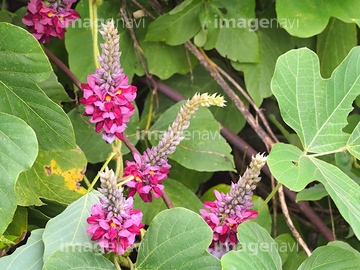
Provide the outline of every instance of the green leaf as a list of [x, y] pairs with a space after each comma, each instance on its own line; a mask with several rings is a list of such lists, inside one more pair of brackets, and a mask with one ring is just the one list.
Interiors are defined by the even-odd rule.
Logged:
[[23, 29], [6, 23], [0, 23], [0, 50], [2, 53], [0, 60], [0, 96], [5, 97], [0, 100], [0, 110], [5, 113], [12, 114], [22, 119], [33, 128], [37, 136], [40, 148], [46, 150], [63, 150], [75, 148], [75, 139], [70, 121], [62, 109], [47, 97], [36, 84], [48, 78], [51, 72], [51, 67], [47, 58], [38, 42], [33, 36]]
[[213, 174], [214, 173], [208, 172], [199, 172], [194, 170], [190, 170], [182, 166], [176, 162], [172, 160], [171, 163], [171, 168], [168, 177], [177, 181], [181, 183], [192, 191], [195, 192], [198, 190], [200, 185], [210, 179]]
[[184, 2], [180, 5], [176, 9], [173, 13], [165, 14], [159, 17], [149, 25], [148, 32], [146, 36], [145, 41], [163, 41], [170, 45], [179, 45], [184, 43], [190, 39], [199, 31], [200, 27], [200, 23], [198, 17], [201, 10], [203, 6], [203, 0], [194, 0], [190, 2]]
[[357, 35], [356, 24], [352, 23], [345, 23], [335, 18], [331, 18], [327, 26], [323, 32], [317, 36], [317, 46], [316, 50], [318, 54], [320, 61], [321, 66], [320, 70], [323, 77], [328, 78], [330, 77], [333, 71], [341, 62], [347, 55], [351, 49], [357, 45]]
[[320, 184], [315, 184], [314, 186], [301, 190], [296, 196], [296, 202], [301, 201], [314, 201], [319, 200], [328, 195], [328, 193], [325, 188], [324, 185]]
[[0, 235], [4, 232], [6, 228], [11, 221], [16, 209], [15, 186], [18, 177], [21, 172], [31, 167], [38, 153], [38, 145], [35, 133], [24, 121], [14, 116], [6, 114], [0, 112], [0, 165], [0, 198], [1, 202], [0, 213]]
[[[195, 57], [187, 52], [184, 46], [181, 45], [177, 46], [171, 46], [163, 42], [156, 42], [146, 41], [145, 38], [148, 29], [149, 28], [146, 27], [137, 29], [137, 35], [139, 39], [140, 45], [144, 53], [146, 60], [147, 68], [150, 73], [157, 76], [162, 80], [167, 79], [176, 73], [183, 74], [187, 74], [197, 61]], [[144, 21], [144, 25], [151, 25], [149, 18]], [[143, 75], [142, 73], [137, 75]]]
[[196, 269], [220, 269], [220, 261], [211, 255], [206, 250], [212, 241], [212, 232], [210, 228], [200, 216], [187, 209], [181, 208], [174, 208], [160, 213], [155, 217], [147, 231], [144, 238], [141, 243], [138, 253], [138, 257], [136, 263], [136, 269], [187, 269], [191, 270]]
[[[197, 198], [195, 194], [179, 182], [175, 180], [169, 178], [162, 182], [165, 188], [166, 192], [174, 206], [175, 207], [183, 207], [193, 211], [199, 214], [199, 209], [203, 208], [202, 202]], [[142, 222], [146, 224], [150, 224], [154, 217], [159, 213], [167, 208], [165, 204], [162, 199], [155, 199], [154, 197], [152, 203], [147, 203], [143, 202], [141, 198], [136, 194], [134, 202], [134, 209], [141, 209], [143, 214], [143, 218]]]
[[221, 257], [222, 269], [226, 270], [229, 269], [235, 269], [239, 270], [244, 269], [282, 269], [282, 264], [280, 256], [276, 247], [276, 243], [275, 242], [264, 228], [251, 221], [246, 221], [238, 226], [238, 240], [241, 245], [238, 251], [231, 251]]
[[326, 1], [328, 0], [320, 0], [315, 2], [311, 0], [298, 1], [296, 0], [280, 0], [276, 2], [276, 9], [279, 22], [281, 22], [286, 30], [293, 36], [308, 37], [318, 34], [324, 30], [329, 21], [330, 17], [334, 17], [344, 22], [350, 23], [355, 21], [359, 24], [359, 20], [360, 16], [358, 11], [360, 8], [360, 2], [351, 0], [346, 0], [341, 2], [334, 0]]
[[357, 184], [338, 168], [330, 164], [311, 156], [308, 156], [292, 145], [287, 145], [279, 143], [273, 147], [268, 159], [268, 164], [272, 173], [278, 180], [289, 188], [296, 191], [304, 189], [306, 185], [312, 181], [317, 180], [323, 184], [344, 218], [352, 227], [358, 238], [360, 238], [360, 186]]
[[268, 204], [265, 205], [263, 209], [259, 213], [260, 208], [262, 208], [264, 203], [264, 200], [260, 197], [254, 195], [252, 199], [252, 203], [255, 205], [250, 209], [252, 209], [258, 212], [258, 216], [254, 221], [258, 224], [263, 228], [267, 230], [268, 233], [271, 233], [272, 227], [272, 218], [269, 209]]
[[[351, 135], [341, 131], [347, 124], [347, 115], [352, 109], [352, 102], [360, 92], [360, 87], [358, 63], [360, 56], [360, 48], [354, 48], [335, 71], [330, 79], [326, 80], [321, 78], [319, 70], [319, 63], [316, 55], [308, 49], [293, 50], [280, 57], [277, 64], [272, 82], [272, 90], [278, 101], [283, 119], [299, 136], [303, 146], [304, 152], [293, 146], [279, 143], [273, 147], [268, 159], [268, 164], [271, 171], [277, 179], [291, 189], [298, 191], [304, 189], [306, 185], [312, 181], [317, 180], [323, 184], [344, 218], [352, 227], [358, 238], [360, 237], [360, 186], [338, 168], [317, 158], [319, 156], [346, 150], [358, 158], [360, 157], [360, 127], [359, 123]], [[315, 155], [307, 154], [309, 152], [318, 153]]]
[[60, 249], [65, 250], [67, 248], [71, 249], [73, 246], [80, 245], [89, 247], [90, 246], [95, 246], [98, 244], [90, 242], [90, 238], [86, 231], [86, 227], [88, 227], [86, 220], [91, 214], [91, 207], [95, 204], [99, 204], [99, 192], [94, 191], [83, 196], [79, 199], [71, 204], [59, 215], [49, 221], [46, 226], [43, 236], [43, 240], [45, 245], [44, 260], [46, 262], [49, 256], [56, 251]]
[[68, 95], [61, 84], [59, 83], [57, 78], [54, 72], [51, 72], [50, 77], [44, 81], [39, 83], [38, 84], [38, 85], [45, 93], [51, 100], [58, 104], [62, 102], [68, 102], [73, 101]]
[[31, 231], [31, 235], [27, 241], [26, 245], [20, 247], [16, 249], [14, 253], [8, 256], [6, 256], [0, 259], [0, 268], [3, 270], [24, 269], [31, 270], [41, 270], [43, 265], [42, 257], [43, 257], [44, 246], [43, 242], [41, 238], [44, 230], [42, 229]]
[[112, 150], [111, 145], [106, 143], [102, 138], [101, 134], [95, 132], [95, 125], [89, 122], [89, 117], [83, 116], [84, 109], [83, 105], [82, 107], [75, 108], [68, 113], [68, 115], [74, 127], [76, 142], [82, 150], [86, 156], [88, 162], [92, 163], [96, 163], [104, 161], [108, 157]]
[[207, 19], [203, 27], [206, 27], [207, 37], [207, 41], [204, 46], [204, 50], [210, 50], [214, 48], [218, 51], [220, 55], [234, 61], [251, 63], [259, 61], [259, 44], [257, 35], [251, 25], [255, 17], [255, 2], [251, 0], [239, 1], [225, 1], [215, 0], [204, 3], [206, 4], [202, 12], [206, 14], [199, 17], [206, 17]]
[[[358, 79], [360, 72], [357, 68], [360, 55], [360, 46], [353, 49], [342, 63], [334, 72], [331, 78], [327, 80], [321, 78], [319, 70], [319, 62], [316, 54], [306, 48], [297, 50], [292, 50], [279, 58], [271, 84], [272, 90], [279, 103], [282, 116], [285, 122], [297, 132], [304, 147], [305, 152], [319, 153], [324, 152], [335, 151], [345, 146], [349, 138], [349, 134], [344, 133], [342, 130], [347, 124], [347, 116], [353, 108], [352, 104], [356, 96], [360, 94], [360, 82]], [[349, 73], [349, 69], [354, 69], [354, 72]]]
[[95, 269], [100, 270], [105, 270], [116, 269], [114, 265], [106, 258], [100, 254], [96, 253], [95, 251], [89, 250], [89, 247], [85, 246], [78, 245], [76, 246], [68, 247], [68, 250], [58, 250], [51, 254], [45, 263], [43, 269], [46, 270], [63, 270], [74, 269], [91, 270]]
[[4, 234], [6, 236], [11, 235], [16, 237], [15, 241], [13, 241], [17, 244], [22, 240], [23, 240], [26, 234], [27, 234], [28, 224], [28, 213], [27, 208], [18, 206], [14, 214], [12, 221], [9, 225]]
[[329, 243], [327, 246], [319, 247], [312, 253], [310, 257], [305, 260], [300, 266], [297, 270], [316, 269], [356, 269], [360, 268], [360, 253], [353, 249], [349, 246], [346, 247], [342, 245], [335, 245], [335, 243]]
[[16, 187], [16, 195], [17, 203], [22, 206], [37, 205], [42, 205], [41, 197], [42, 198], [65, 204], [69, 204], [77, 199], [87, 191], [83, 187], [79, 186], [79, 182], [83, 179], [83, 173], [87, 163], [84, 153], [79, 149], [73, 149], [75, 150], [57, 151], [50, 152], [46, 151], [40, 151], [35, 163], [31, 169], [24, 172], [20, 175]]
[[[170, 158], [187, 168], [199, 171], [218, 171], [233, 170], [233, 159], [230, 153], [231, 149], [219, 132], [221, 128], [220, 124], [216, 122], [207, 108], [199, 108], [199, 110], [191, 117], [190, 126], [184, 133], [184, 140], [178, 145], [174, 154], [170, 155]], [[174, 120], [184, 102], [179, 102], [167, 110], [157, 121], [151, 128], [150, 141], [154, 146], [160, 139], [160, 135]]]

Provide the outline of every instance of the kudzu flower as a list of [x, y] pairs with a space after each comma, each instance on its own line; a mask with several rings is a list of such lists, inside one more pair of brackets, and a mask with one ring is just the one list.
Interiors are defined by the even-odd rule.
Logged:
[[135, 99], [137, 88], [128, 83], [128, 78], [124, 73], [120, 65], [119, 36], [112, 20], [105, 25], [102, 25], [104, 31], [100, 31], [104, 39], [104, 43], [101, 44], [102, 54], [98, 59], [101, 67], [95, 70], [97, 71], [87, 77], [87, 84], [81, 84], [84, 95], [79, 101], [85, 105], [85, 116], [91, 116], [90, 122], [95, 124], [95, 131], [98, 133], [102, 131], [102, 137], [106, 142], [111, 143], [117, 138], [123, 139], [123, 133], [126, 128], [126, 123], [130, 121], [130, 118], [134, 113], [135, 106], [130, 103]]
[[126, 167], [124, 170], [124, 176], [128, 176], [130, 175], [134, 176], [134, 180], [131, 181], [126, 184], [129, 188], [128, 192], [128, 196], [134, 196], [136, 192], [138, 193], [141, 198], [144, 202], [152, 202], [152, 191], [155, 198], [160, 198], [162, 195], [162, 191], [164, 188], [161, 181], [166, 179], [169, 172], [170, 165], [164, 160], [161, 166], [155, 165], [151, 165], [145, 162], [145, 158], [136, 153], [133, 154], [135, 162], [126, 161]]
[[247, 220], [256, 218], [258, 214], [255, 210], [248, 209], [254, 205], [251, 203], [253, 192], [261, 178], [259, 177], [261, 168], [265, 165], [267, 157], [258, 153], [252, 160], [244, 174], [237, 183], [232, 183], [230, 191], [227, 194], [221, 193], [216, 190], [214, 192], [216, 200], [212, 202], [204, 202], [204, 209], [201, 209], [200, 212], [203, 218], [213, 231], [213, 239], [208, 251], [216, 257], [220, 258], [227, 252], [234, 249], [238, 242], [236, 234], [238, 226]]
[[49, 5], [46, 5], [43, 1], [39, 0], [31, 0], [28, 4], [28, 9], [22, 21], [28, 28], [31, 34], [41, 43], [46, 43], [50, 41], [51, 37], [57, 37], [61, 39], [64, 38], [64, 34], [66, 31], [66, 27], [72, 23], [80, 17], [80, 16], [75, 10], [71, 9], [71, 4], [75, 1], [71, 0], [68, 0], [64, 2], [60, 1], [50, 1]]
[[138, 210], [133, 210], [133, 197], [126, 199], [123, 196], [123, 188], [118, 188], [116, 178], [114, 172], [106, 168], [105, 172], [100, 173], [101, 187], [99, 190], [105, 197], [100, 197], [100, 205], [98, 204], [93, 205], [91, 209], [91, 215], [86, 221], [91, 225], [85, 230], [91, 237], [91, 241], [98, 241], [98, 245], [107, 253], [110, 251], [118, 253], [120, 255], [124, 254], [128, 247], [130, 247], [134, 244], [136, 235], [140, 235], [140, 229], [145, 225], [141, 223], [142, 217], [142, 213]]
[[161, 182], [166, 179], [171, 166], [168, 163], [168, 156], [175, 152], [176, 148], [184, 138], [183, 134], [190, 124], [190, 118], [200, 106], [208, 107], [212, 105], [221, 107], [225, 106], [224, 98], [215, 94], [211, 95], [206, 93], [202, 94], [196, 94], [182, 106], [175, 120], [164, 134], [158, 145], [146, 150], [141, 156], [133, 152], [135, 162], [126, 161], [126, 167], [124, 171], [124, 176], [132, 175], [135, 178], [126, 184], [129, 188], [128, 196], [133, 196], [137, 191], [144, 202], [152, 202], [152, 192], [155, 198], [158, 198], [162, 196], [162, 191], [164, 187]]

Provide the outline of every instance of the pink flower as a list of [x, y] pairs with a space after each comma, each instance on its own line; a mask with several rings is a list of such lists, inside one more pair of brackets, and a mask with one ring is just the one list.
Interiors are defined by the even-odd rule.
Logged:
[[[85, 104], [85, 116], [92, 116], [89, 121], [96, 124], [95, 129], [97, 133], [103, 131], [103, 139], [109, 143], [112, 143], [116, 137], [123, 140], [123, 133], [127, 126], [125, 123], [129, 121], [134, 112], [135, 107], [131, 102], [136, 98], [136, 87], [128, 84], [113, 90], [106, 91], [103, 87], [96, 82], [96, 75], [92, 74], [88, 76], [88, 84], [82, 84], [82, 88], [84, 92], [84, 97], [80, 99], [81, 103]], [[127, 82], [127, 76], [123, 79]]]
[[[91, 215], [86, 221], [91, 225], [85, 230], [91, 237], [91, 241], [98, 241], [98, 245], [105, 250], [106, 253], [112, 251], [121, 255], [125, 253], [126, 249], [134, 244], [136, 235], [140, 235], [140, 229], [145, 225], [141, 223], [142, 213], [138, 210], [127, 209], [125, 213], [116, 217], [111, 213], [106, 213], [106, 210], [96, 203], [91, 209]], [[132, 198], [128, 198], [127, 200], [131, 200], [131, 208], [132, 206]]]
[[100, 67], [95, 72], [87, 77], [87, 84], [81, 84], [84, 93], [83, 98], [79, 99], [81, 103], [85, 104], [85, 116], [91, 116], [90, 122], [95, 123], [95, 130], [97, 133], [102, 132], [102, 137], [106, 142], [111, 143], [117, 138], [123, 140], [123, 133], [126, 128], [126, 123], [130, 121], [130, 118], [134, 113], [135, 106], [130, 103], [135, 100], [137, 88], [128, 83], [128, 77], [124, 74], [120, 64], [119, 36], [112, 20], [103, 26], [103, 31], [100, 31], [104, 39], [104, 43], [101, 44], [102, 50], [102, 54], [99, 58]]
[[61, 39], [64, 38], [64, 34], [66, 31], [66, 27], [79, 18], [80, 16], [75, 10], [70, 9], [71, 2], [63, 7], [58, 6], [55, 4], [45, 5], [45, 3], [40, 0], [30, 0], [28, 6], [28, 10], [22, 21], [28, 28], [31, 34], [41, 43], [45, 43], [50, 41], [51, 37], [57, 37]]
[[126, 161], [126, 167], [124, 170], [124, 176], [132, 175], [135, 178], [125, 184], [129, 187], [128, 196], [134, 196], [136, 192], [140, 194], [139, 195], [144, 202], [152, 202], [152, 192], [155, 198], [160, 198], [162, 195], [162, 191], [164, 187], [161, 182], [166, 179], [169, 172], [170, 165], [165, 162], [164, 161], [163, 166], [151, 165], [145, 162], [145, 156], [141, 156], [136, 153], [132, 153], [136, 162]]
[[[227, 252], [233, 249], [238, 242], [236, 234], [237, 234], [237, 229], [240, 224], [250, 219], [256, 218], [258, 214], [256, 211], [248, 209], [239, 205], [234, 205], [234, 201], [238, 201], [236, 197], [232, 197], [228, 194], [221, 193], [216, 190], [214, 192], [216, 200], [212, 202], [204, 202], [204, 209], [199, 210], [201, 215], [205, 221], [213, 231], [213, 240], [208, 249], [210, 253], [219, 258]], [[239, 188], [235, 184], [232, 188]], [[234, 193], [230, 191], [229, 193]]]

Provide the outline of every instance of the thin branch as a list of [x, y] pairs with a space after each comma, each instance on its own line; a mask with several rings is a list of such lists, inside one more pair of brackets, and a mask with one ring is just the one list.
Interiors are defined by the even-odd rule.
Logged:
[[186, 48], [189, 49], [200, 62], [209, 72], [210, 74], [215, 80], [223, 89], [236, 106], [242, 113], [247, 121], [254, 130], [262, 140], [265, 144], [269, 151], [275, 143], [263, 129], [258, 123], [254, 117], [249, 111], [247, 107], [230, 87], [220, 74], [212, 64], [208, 62], [205, 56], [198, 50], [194, 44], [189, 41], [185, 43]]
[[81, 83], [79, 79], [75, 76], [65, 64], [50, 51], [46, 48], [45, 47], [43, 48], [45, 53], [51, 61], [63, 71], [77, 87], [81, 90]]
[[[286, 221], [288, 225], [288, 226], [292, 232], [298, 243], [300, 244], [307, 256], [311, 256], [311, 252], [304, 240], [302, 238], [292, 222], [291, 218], [289, 214], [288, 208], [286, 207], [287, 208], [282, 208], [284, 216], [286, 217]], [[281, 205], [286, 205], [285, 197], [284, 192], [282, 186], [281, 186], [278, 191], [280, 201]]]

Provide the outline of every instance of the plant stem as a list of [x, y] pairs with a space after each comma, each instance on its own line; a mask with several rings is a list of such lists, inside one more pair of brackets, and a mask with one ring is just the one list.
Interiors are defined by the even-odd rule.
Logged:
[[89, 188], [88, 189], [87, 193], [91, 192], [96, 183], [100, 176], [100, 174], [99, 173], [103, 172], [109, 163], [113, 158], [116, 154], [117, 153], [112, 152], [108, 157], [107, 159], [101, 168], [99, 172], [96, 176], [92, 182]]
[[278, 182], [274, 189], [272, 191], [267, 197], [266, 199], [261, 206], [258, 211], [258, 213], [260, 213], [268, 203], [271, 200], [278, 190], [282, 185], [282, 184]]
[[98, 46], [98, 36], [97, 17], [97, 5], [96, 1], [92, 0], [89, 0], [89, 5], [90, 23], [92, 35], [93, 47], [93, 55], [95, 67], [98, 68], [100, 67], [100, 64], [98, 60], [98, 56], [100, 56], [100, 54]]

